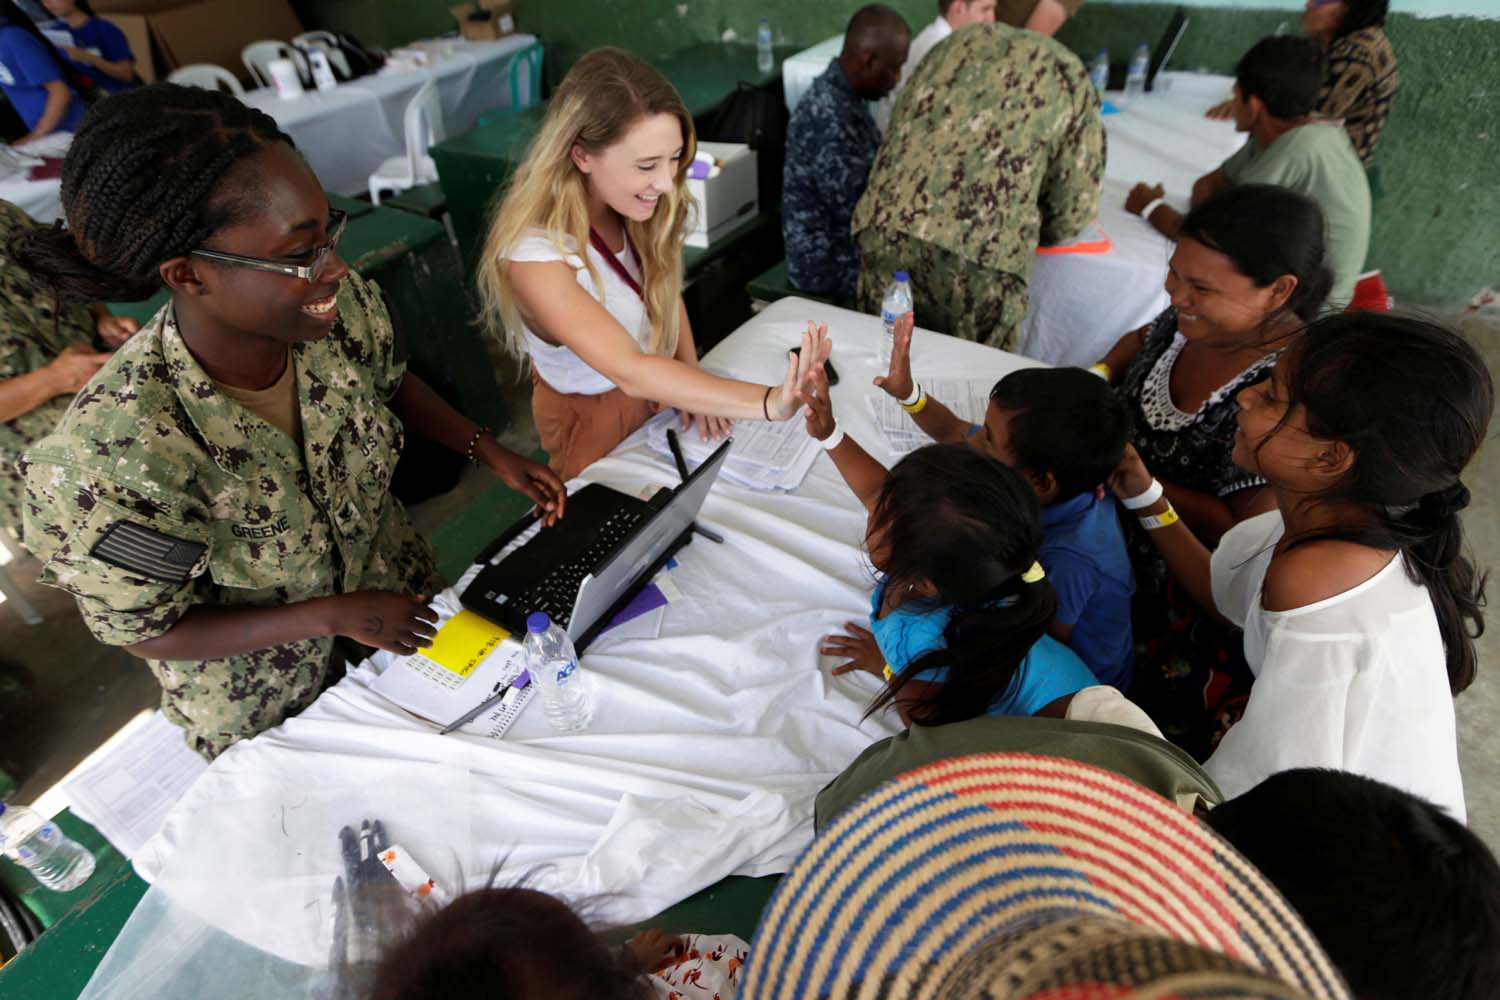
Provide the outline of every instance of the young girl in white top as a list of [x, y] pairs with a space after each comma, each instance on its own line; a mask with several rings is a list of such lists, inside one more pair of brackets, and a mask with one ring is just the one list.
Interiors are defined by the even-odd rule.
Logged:
[[1482, 631], [1483, 580], [1465, 555], [1458, 513], [1470, 500], [1459, 476], [1483, 441], [1493, 406], [1493, 384], [1478, 354], [1451, 329], [1410, 317], [1353, 312], [1319, 319], [1279, 358], [1270, 380], [1241, 391], [1234, 459], [1246, 471], [1263, 477], [1276, 498], [1276, 509], [1242, 522], [1225, 534], [1212, 555], [1186, 528], [1132, 449], [1110, 483], [1149, 531], [1178, 579], [1200, 603], [1245, 629], [1245, 658], [1257, 677], [1242, 719], [1228, 731], [1205, 767], [1231, 799], [1282, 769], [1316, 766], [1355, 771], [1419, 795], [1465, 819], [1452, 698], [1472, 682], [1477, 666], [1472, 637]]
[[566, 480], [606, 453], [646, 420], [658, 403], [681, 409], [684, 429], [695, 415], [704, 436], [723, 436], [733, 418], [786, 420], [798, 411], [794, 391], [829, 354], [826, 330], [809, 327], [799, 355], [788, 359], [783, 385], [767, 386], [724, 379], [702, 371], [681, 295], [683, 243], [692, 207], [685, 179], [696, 148], [692, 121], [678, 93], [657, 71], [628, 52], [606, 48], [591, 52], [574, 65], [551, 100], [547, 114], [498, 211], [487, 240], [479, 281], [489, 323], [515, 356], [530, 353], [534, 379], [533, 412], [553, 469]]

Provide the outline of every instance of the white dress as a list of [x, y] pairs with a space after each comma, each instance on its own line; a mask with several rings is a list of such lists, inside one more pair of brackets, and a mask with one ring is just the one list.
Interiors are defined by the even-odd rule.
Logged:
[[[615, 271], [605, 258], [592, 245], [586, 249], [605, 289], [602, 297], [597, 291], [572, 238], [564, 237], [562, 248], [553, 243], [541, 229], [534, 229], [512, 249], [508, 256], [511, 261], [524, 262], [562, 261], [574, 269], [577, 283], [603, 306], [641, 346], [642, 351], [648, 350], [651, 328], [641, 298]], [[543, 381], [560, 393], [590, 395], [602, 394], [616, 388], [608, 378], [591, 367], [568, 347], [546, 343], [529, 328], [522, 326], [532, 362]], [[627, 240], [626, 247], [615, 257], [639, 283], [643, 280], [641, 265]]]
[[1457, 752], [1455, 716], [1439, 625], [1426, 587], [1411, 581], [1399, 554], [1374, 577], [1345, 592], [1310, 605], [1277, 613], [1262, 609], [1262, 585], [1275, 545], [1285, 530], [1280, 511], [1271, 511], [1240, 523], [1224, 536], [1212, 558], [1213, 597], [1220, 614], [1244, 628], [1244, 655], [1256, 678], [1243, 718], [1229, 730], [1205, 767], [1228, 798], [1244, 793], [1275, 772], [1300, 767], [1336, 768], [1359, 773], [1423, 797], [1462, 822], [1466, 816]]

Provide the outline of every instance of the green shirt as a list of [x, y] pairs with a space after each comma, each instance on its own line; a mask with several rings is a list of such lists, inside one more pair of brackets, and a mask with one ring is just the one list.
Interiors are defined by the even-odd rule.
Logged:
[[1261, 150], [1252, 138], [1221, 166], [1229, 182], [1236, 184], [1262, 183], [1286, 187], [1306, 195], [1322, 207], [1327, 223], [1327, 263], [1335, 280], [1327, 306], [1340, 311], [1351, 301], [1355, 284], [1364, 267], [1370, 238], [1371, 220], [1371, 199], [1365, 171], [1342, 125], [1326, 122], [1315, 122], [1293, 128]]
[[941, 726], [917, 726], [872, 745], [816, 796], [815, 827], [821, 832], [836, 815], [887, 780], [924, 765], [969, 754], [1019, 752], [1067, 759], [1108, 769], [1180, 805], [1196, 796], [1212, 807], [1224, 800], [1216, 784], [1184, 751], [1162, 739], [1119, 725], [1036, 716], [982, 716]]

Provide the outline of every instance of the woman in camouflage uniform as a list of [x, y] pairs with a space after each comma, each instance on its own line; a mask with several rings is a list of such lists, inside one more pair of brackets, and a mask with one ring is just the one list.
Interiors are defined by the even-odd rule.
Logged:
[[505, 449], [408, 372], [378, 289], [351, 273], [335, 252], [343, 225], [311, 171], [269, 117], [217, 92], [158, 84], [100, 102], [80, 128], [64, 165], [62, 194], [68, 230], [36, 231], [12, 244], [12, 254], [70, 299], [142, 299], [165, 283], [172, 300], [77, 396], [54, 433], [26, 452], [25, 544], [43, 561], [42, 582], [73, 592], [93, 634], [147, 659], [163, 687], [163, 709], [208, 758], [302, 710], [334, 679], [335, 636], [403, 654], [429, 644], [434, 618], [424, 599], [441, 586], [431, 550], [388, 489], [406, 426], [491, 467], [507, 484], [538, 500], [553, 519], [562, 513], [564, 487], [548, 469]]
[[55, 295], [7, 256], [4, 248], [12, 236], [37, 226], [19, 207], [0, 200], [0, 526], [19, 538], [25, 488], [18, 464], [25, 448], [53, 430], [72, 398], [111, 356], [94, 346], [117, 347], [139, 327], [133, 319], [113, 316], [104, 305], [83, 306], [59, 303]]

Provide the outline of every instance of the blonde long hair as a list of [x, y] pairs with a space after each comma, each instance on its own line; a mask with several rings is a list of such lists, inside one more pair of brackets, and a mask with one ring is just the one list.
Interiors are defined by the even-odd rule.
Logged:
[[521, 317], [507, 265], [510, 251], [533, 230], [541, 230], [564, 253], [569, 239], [585, 264], [602, 301], [604, 285], [587, 251], [590, 242], [586, 177], [574, 165], [570, 154], [575, 144], [595, 155], [620, 140], [629, 128], [643, 117], [664, 113], [677, 117], [684, 136], [684, 153], [672, 190], [661, 198], [653, 215], [646, 222], [624, 219], [626, 229], [641, 259], [645, 313], [651, 328], [649, 352], [668, 357], [676, 352], [680, 331], [678, 304], [682, 281], [681, 251], [694, 203], [686, 188], [687, 173], [697, 146], [692, 120], [676, 90], [659, 72], [635, 56], [617, 48], [597, 48], [573, 65], [553, 97], [544, 120], [496, 212], [485, 243], [478, 280], [486, 324], [514, 358], [526, 356]]

